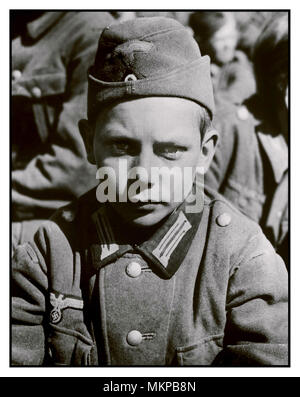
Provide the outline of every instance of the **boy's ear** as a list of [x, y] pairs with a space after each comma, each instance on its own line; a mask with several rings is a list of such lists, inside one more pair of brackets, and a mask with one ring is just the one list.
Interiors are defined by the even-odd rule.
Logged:
[[87, 158], [90, 163], [92, 164], [96, 164], [96, 162], [94, 156], [93, 145], [94, 133], [93, 129], [89, 123], [88, 120], [82, 119], [78, 122], [78, 124], [79, 130], [84, 142], [87, 154]]
[[211, 162], [213, 158], [218, 140], [219, 136], [217, 130], [213, 129], [207, 131], [202, 139], [201, 150], [201, 154], [199, 160], [198, 167], [202, 167], [203, 173], [206, 173], [209, 168]]

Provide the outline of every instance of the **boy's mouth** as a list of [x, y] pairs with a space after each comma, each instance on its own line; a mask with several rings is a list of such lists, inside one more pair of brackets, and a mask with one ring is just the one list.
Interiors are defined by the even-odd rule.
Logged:
[[132, 207], [135, 209], [143, 211], [152, 211], [163, 205], [163, 203], [162, 202], [144, 201], [137, 201], [139, 202], [131, 203], [131, 207]]

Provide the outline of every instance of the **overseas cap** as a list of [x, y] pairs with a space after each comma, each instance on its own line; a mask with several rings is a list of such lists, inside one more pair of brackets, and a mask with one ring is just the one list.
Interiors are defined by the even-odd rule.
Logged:
[[139, 18], [112, 25], [104, 29], [100, 38], [94, 64], [89, 70], [88, 118], [92, 119], [105, 104], [115, 101], [139, 97], [160, 96], [180, 97], [191, 100], [206, 108], [212, 118], [214, 109], [213, 91], [210, 74], [210, 60], [208, 56], [201, 56], [198, 45], [186, 28], [174, 19], [161, 17], [154, 17], [150, 18]]

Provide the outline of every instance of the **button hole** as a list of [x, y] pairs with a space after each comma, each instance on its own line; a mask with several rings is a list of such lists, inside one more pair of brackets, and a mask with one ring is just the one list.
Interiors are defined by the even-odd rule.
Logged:
[[143, 267], [140, 269], [144, 272], [152, 272], [152, 270], [148, 267]]
[[142, 336], [143, 340], [152, 340], [156, 335], [156, 333], [146, 333], [142, 334]]

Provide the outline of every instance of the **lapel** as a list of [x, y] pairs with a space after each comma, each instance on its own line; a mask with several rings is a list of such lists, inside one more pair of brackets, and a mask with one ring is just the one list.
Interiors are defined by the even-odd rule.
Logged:
[[283, 136], [281, 134], [276, 136], [271, 135], [258, 130], [257, 135], [260, 143], [266, 155], [271, 166], [275, 181], [278, 185], [288, 168], [288, 147]]
[[[136, 252], [146, 259], [152, 269], [158, 273], [161, 277], [169, 279], [176, 273], [184, 259], [189, 249], [201, 221], [202, 213], [187, 213], [185, 210], [185, 203], [182, 203], [165, 221], [154, 233], [149, 239], [140, 244], [126, 244], [126, 240], [122, 235], [122, 243], [118, 243], [117, 233], [113, 230], [109, 212], [107, 205], [103, 205], [90, 215], [96, 231], [98, 241], [91, 245], [91, 254], [93, 265], [98, 269], [110, 263], [114, 262], [128, 252]], [[126, 235], [126, 230], [121, 230], [121, 233]]]

